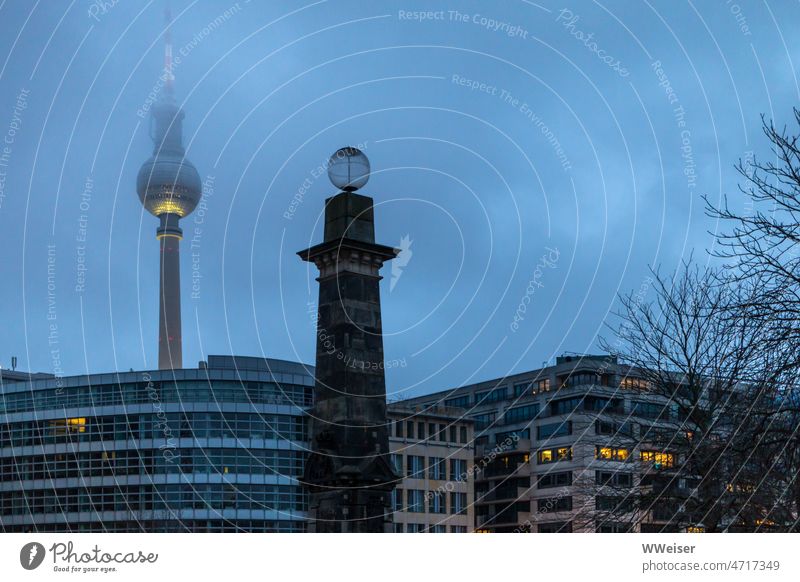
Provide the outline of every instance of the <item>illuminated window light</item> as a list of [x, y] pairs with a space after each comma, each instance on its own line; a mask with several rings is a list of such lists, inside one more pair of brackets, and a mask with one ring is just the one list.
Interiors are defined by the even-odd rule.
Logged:
[[641, 451], [640, 456], [642, 461], [653, 463], [654, 468], [659, 469], [673, 467], [675, 458], [673, 453], [654, 451]]
[[81, 433], [85, 432], [86, 428], [86, 417], [81, 417], [79, 418], [71, 418], [67, 419], [67, 424], [69, 428], [72, 432], [77, 432]]

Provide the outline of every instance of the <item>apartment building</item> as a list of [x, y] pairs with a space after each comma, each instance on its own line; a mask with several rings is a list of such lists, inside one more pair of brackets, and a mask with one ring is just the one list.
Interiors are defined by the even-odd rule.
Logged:
[[644, 509], [632, 507], [630, 492], [635, 488], [650, 487], [670, 478], [670, 471], [679, 462], [674, 452], [646, 443], [671, 415], [670, 403], [648, 393], [646, 383], [630, 369], [609, 356], [560, 356], [552, 366], [404, 401], [404, 405], [420, 411], [439, 406], [456, 409], [474, 421], [475, 440], [474, 475], [476, 532], [529, 532], [540, 533], [650, 531], [671, 531], [670, 520], [678, 509], [658, 502]]

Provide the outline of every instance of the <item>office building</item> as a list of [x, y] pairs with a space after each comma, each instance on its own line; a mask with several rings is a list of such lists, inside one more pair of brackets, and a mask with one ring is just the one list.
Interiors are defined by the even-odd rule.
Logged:
[[300, 482], [307, 453], [307, 407], [311, 405], [313, 377], [303, 365], [285, 361], [243, 357], [211, 356], [196, 369], [102, 374], [57, 378], [3, 373], [0, 395], [0, 523], [6, 532], [48, 531], [169, 532], [215, 531], [292, 532], [305, 530], [307, 499]]
[[400, 533], [468, 533], [474, 531], [474, 456], [473, 421], [463, 416], [459, 410], [437, 407], [421, 412], [399, 405], [389, 405], [390, 433], [389, 439], [392, 463], [401, 480], [391, 495], [394, 512], [394, 531]]

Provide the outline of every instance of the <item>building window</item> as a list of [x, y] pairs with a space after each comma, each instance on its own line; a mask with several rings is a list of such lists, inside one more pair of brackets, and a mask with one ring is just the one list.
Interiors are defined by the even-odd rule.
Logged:
[[516, 407], [507, 409], [504, 414], [504, 420], [505, 424], [510, 424], [532, 420], [539, 414], [539, 403], [534, 404]]
[[534, 390], [534, 394], [538, 394], [548, 392], [551, 390], [551, 382], [549, 377], [547, 378], [542, 378], [537, 381]]
[[394, 533], [403, 533], [404, 529], [404, 524], [402, 523], [394, 523], [393, 525], [393, 529]]
[[584, 398], [583, 406], [583, 410], [587, 411], [613, 413], [623, 413], [623, 403], [622, 399], [615, 398], [615, 399], [588, 396]]
[[489, 391], [475, 392], [475, 404], [485, 404], [504, 400], [507, 396], [507, 389], [505, 386], [499, 387]]
[[624, 389], [628, 389], [641, 391], [645, 391], [649, 390], [649, 383], [645, 379], [637, 377], [623, 377], [620, 382], [620, 388]]
[[429, 479], [438, 480], [446, 480], [446, 464], [445, 459], [437, 457], [428, 457], [428, 475]]
[[612, 522], [597, 522], [596, 527], [596, 533], [629, 533], [629, 527], [627, 524]]
[[551, 416], [552, 415], [571, 414], [581, 407], [583, 400], [582, 396], [558, 400], [554, 400], [549, 403]]
[[394, 424], [394, 432], [396, 437], [398, 438], [402, 438], [403, 436], [403, 421], [401, 420], [395, 420], [393, 424]]
[[475, 423], [475, 430], [482, 430], [489, 427], [494, 423], [496, 416], [496, 412], [492, 412], [488, 413], [485, 413], [473, 416], [472, 418]]
[[513, 393], [515, 398], [519, 397], [529, 392], [530, 388], [530, 383], [524, 382], [526, 383], [518, 383], [514, 385], [513, 389]]
[[428, 435], [430, 440], [440, 440], [439, 437], [436, 425], [435, 423], [429, 423], [428, 426]]
[[582, 386], [601, 385], [601, 386], [606, 385], [605, 377], [593, 372], [578, 372], [569, 375], [562, 383], [562, 388]]
[[559, 496], [561, 497], [543, 498], [537, 500], [537, 509], [539, 513], [543, 513], [565, 511], [572, 511], [572, 496]]
[[467, 461], [464, 459], [460, 459], [450, 458], [450, 481], [467, 481]]
[[553, 438], [570, 435], [572, 434], [572, 421], [564, 421], [566, 422], [548, 424], [537, 427], [537, 438], [541, 440], [549, 438]]
[[559, 447], [557, 448], [546, 449], [538, 451], [537, 456], [538, 464], [546, 464], [564, 460], [572, 460], [572, 447]]
[[51, 420], [49, 424], [52, 429], [52, 434], [60, 436], [76, 433], [85, 433], [86, 431], [87, 421], [85, 417], [73, 418]]
[[397, 474], [400, 477], [403, 473], [403, 455], [401, 454], [392, 453], [390, 457], [391, 463]]
[[553, 472], [541, 475], [538, 480], [538, 489], [544, 489], [562, 486], [568, 486], [572, 484], [572, 471], [566, 471], [564, 472]]
[[455, 425], [451, 425], [449, 428], [449, 442], [452, 443], [456, 443], [457, 441], [457, 430]]
[[444, 405], [447, 407], [468, 408], [470, 405], [470, 396], [468, 395], [461, 396], [452, 398], [444, 400]]
[[633, 509], [633, 505], [631, 497], [609, 496], [605, 496], [599, 495], [595, 497], [595, 507], [597, 511], [604, 511], [618, 513], [630, 513]]
[[467, 493], [461, 492], [450, 492], [450, 512], [453, 514], [458, 514], [465, 515], [467, 512]]
[[466, 526], [452, 525], [450, 527], [450, 532], [453, 533], [467, 533], [467, 530], [468, 531]]
[[640, 456], [642, 461], [648, 463], [652, 463], [654, 468], [657, 469], [672, 468], [674, 465], [675, 457], [673, 453], [654, 451], [641, 451]]
[[599, 435], [634, 437], [634, 430], [635, 424], [631, 422], [617, 422], [602, 420], [597, 420], [595, 423], [595, 432]]
[[414, 438], [414, 422], [412, 421], [406, 421], [406, 436], [409, 440]]
[[395, 488], [391, 494], [392, 507], [393, 511], [398, 512], [404, 511], [403, 500], [403, 488]]
[[423, 533], [427, 530], [425, 524], [412, 523], [408, 523], [406, 527], [407, 533]]
[[423, 490], [409, 489], [407, 491], [407, 511], [414, 513], [425, 513], [425, 501], [424, 496], [425, 492]]
[[630, 488], [633, 483], [632, 474], [630, 473], [607, 471], [599, 471], [595, 471], [595, 478], [597, 486], [606, 486]]
[[443, 524], [433, 524], [435, 525], [431, 525], [428, 529], [428, 533], [446, 533], [446, 526]]
[[467, 428], [465, 426], [461, 426], [460, 429], [460, 441], [458, 441], [462, 444], [466, 444], [468, 440]]
[[539, 523], [537, 529], [538, 533], [572, 533], [572, 523], [568, 521], [565, 522], [559, 522]]
[[418, 422], [417, 425], [417, 438], [420, 442], [421, 441], [425, 440], [425, 423], [423, 422]]
[[626, 461], [629, 457], [630, 450], [626, 448], [600, 446], [596, 446], [595, 458], [599, 460]]
[[442, 514], [446, 513], [445, 498], [446, 493], [438, 491], [430, 491], [428, 494], [428, 509], [429, 513], [438, 514]]
[[631, 415], [654, 420], [657, 419], [661, 419], [668, 420], [670, 416], [670, 412], [667, 406], [657, 403], [636, 401], [632, 403], [632, 408]]
[[521, 429], [505, 432], [496, 433], [495, 438], [495, 443], [504, 447], [508, 447], [519, 440], [530, 440], [530, 428], [524, 428], [526, 429]]
[[414, 478], [424, 478], [425, 464], [425, 458], [422, 456], [409, 455], [406, 457], [407, 463], [407, 467], [406, 476]]

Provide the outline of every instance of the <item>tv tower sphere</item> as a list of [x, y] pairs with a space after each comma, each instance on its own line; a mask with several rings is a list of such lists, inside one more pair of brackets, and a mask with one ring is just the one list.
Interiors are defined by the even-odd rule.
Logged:
[[368, 182], [370, 171], [370, 166], [369, 161], [365, 154], [357, 148], [348, 146], [338, 150], [331, 156], [328, 166], [328, 175], [331, 182], [338, 188], [343, 191], [352, 192], [361, 188]]
[[158, 216], [165, 214], [174, 214], [182, 218], [191, 213], [197, 205], [202, 195], [202, 186], [200, 177], [195, 167], [185, 156], [182, 152], [164, 150], [157, 153], [141, 166], [137, 179], [137, 191], [140, 201], [151, 214]]

